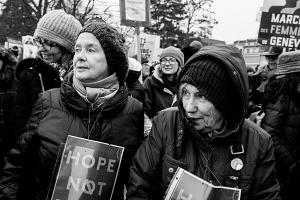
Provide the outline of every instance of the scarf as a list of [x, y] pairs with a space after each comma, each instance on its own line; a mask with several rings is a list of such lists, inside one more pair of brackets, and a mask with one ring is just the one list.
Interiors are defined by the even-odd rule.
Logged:
[[78, 80], [75, 76], [75, 73], [73, 76], [73, 86], [74, 88], [81, 97], [88, 103], [93, 105], [95, 109], [102, 105], [105, 102], [116, 94], [119, 88], [119, 84], [118, 79], [116, 75], [116, 73], [115, 73], [99, 81], [87, 83], [82, 82]]
[[162, 74], [162, 75], [161, 77], [166, 88], [170, 90], [173, 94], [176, 94], [176, 78], [172, 78], [174, 79], [171, 81], [167, 78], [171, 76], [170, 75]]

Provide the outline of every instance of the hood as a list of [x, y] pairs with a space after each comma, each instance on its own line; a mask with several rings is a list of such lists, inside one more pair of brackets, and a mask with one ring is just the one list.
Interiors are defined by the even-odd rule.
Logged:
[[[229, 128], [231, 133], [237, 131], [240, 126], [243, 122], [245, 118], [248, 104], [248, 95], [249, 90], [248, 79], [247, 71], [244, 59], [238, 48], [231, 45], [217, 45], [215, 46], [206, 46], [202, 48], [189, 59], [182, 70], [178, 78], [179, 81], [183, 75], [188, 69], [191, 63], [200, 60], [204, 57], [212, 57], [220, 61], [225, 66], [227, 71], [235, 86], [239, 90], [240, 99], [242, 99], [242, 104], [236, 106], [232, 113], [232, 118], [229, 124]], [[181, 111], [181, 113], [185, 118], [183, 110], [182, 105], [178, 107]]]

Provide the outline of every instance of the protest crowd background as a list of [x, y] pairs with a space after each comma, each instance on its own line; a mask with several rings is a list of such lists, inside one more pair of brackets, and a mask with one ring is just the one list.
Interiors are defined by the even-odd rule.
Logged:
[[[93, 0], [87, 0], [75, 5], [67, 1], [51, 1], [43, 10], [27, 12], [35, 6], [25, 1], [0, 0], [0, 199], [129, 199], [185, 199], [189, 196], [208, 195], [202, 199], [210, 199], [215, 193], [200, 189], [200, 182], [191, 186], [187, 183], [175, 184], [177, 175], [183, 171], [194, 175], [210, 187], [223, 188], [215, 199], [225, 199], [223, 190], [234, 192], [233, 199], [250, 200], [287, 200], [296, 199], [300, 176], [300, 67], [299, 22], [300, 1], [285, 1], [284, 5], [278, 1], [263, 0], [258, 38], [246, 38], [227, 45], [222, 39], [211, 39], [211, 31], [217, 23], [213, 11], [206, 8], [214, 1], [201, 0], [175, 1], [166, 5], [161, 1], [130, 1], [120, 1], [120, 19], [116, 21], [110, 11], [111, 6], [103, 4], [100, 10]], [[193, 26], [186, 24], [187, 18]]]

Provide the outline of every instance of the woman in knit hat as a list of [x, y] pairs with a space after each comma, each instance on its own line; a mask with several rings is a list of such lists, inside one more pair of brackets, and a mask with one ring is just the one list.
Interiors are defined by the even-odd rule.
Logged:
[[79, 21], [72, 16], [66, 13], [62, 10], [54, 10], [45, 14], [38, 22], [34, 35], [34, 41], [38, 48], [38, 52], [39, 56], [36, 58], [30, 58], [22, 60], [17, 66], [16, 77], [18, 80], [16, 105], [12, 114], [12, 118], [14, 119], [14, 126], [13, 126], [15, 138], [19, 135], [19, 131], [24, 127], [32, 109], [32, 108], [38, 97], [39, 93], [44, 92], [52, 88], [56, 88], [60, 87], [62, 78], [71, 67], [75, 42], [78, 34], [82, 27]]
[[271, 78], [266, 86], [262, 108], [265, 114], [261, 124], [262, 128], [266, 130], [272, 137], [275, 148], [275, 155], [277, 163], [276, 167], [281, 188], [281, 195], [283, 200], [293, 199], [298, 193], [298, 182], [300, 178], [300, 100], [300, 52], [298, 49], [297, 51], [285, 52], [278, 57], [278, 63], [275, 72], [275, 76]]
[[176, 100], [175, 96], [177, 91], [176, 88], [176, 83], [177, 77], [184, 63], [184, 56], [182, 52], [176, 47], [171, 46], [164, 49], [163, 50], [160, 57], [160, 65], [157, 65], [154, 71], [153, 75], [146, 79], [144, 83], [145, 94], [145, 98], [144, 107], [145, 112], [149, 118], [153, 118], [157, 113], [157, 112], [166, 108], [171, 107]]
[[[178, 166], [194, 174], [207, 182], [226, 190], [224, 187], [239, 188], [242, 192], [236, 192], [234, 197], [219, 199], [264, 200], [279, 200], [279, 184], [276, 177], [274, 151], [271, 138], [267, 133], [249, 120], [245, 120], [248, 98], [248, 82], [245, 62], [239, 50], [235, 46], [222, 45], [218, 46], [205, 46], [189, 59], [180, 73], [177, 82], [179, 99], [178, 107], [173, 107], [160, 112], [152, 121], [153, 125], [147, 140], [141, 145], [134, 157], [130, 171], [130, 178], [127, 200], [148, 199], [162, 200]], [[199, 181], [197, 186], [194, 181], [187, 185], [194, 184], [194, 188], [187, 186], [181, 182], [176, 185], [177, 189], [169, 192], [173, 194], [170, 199], [188, 199], [192, 196], [196, 197], [220, 195], [201, 190], [205, 186], [203, 181]]]
[[[49, 90], [43, 93], [35, 105], [23, 134], [19, 137], [15, 147], [7, 154], [5, 167], [0, 178], [0, 199], [17, 199], [15, 198], [45, 200], [51, 182], [51, 178], [60, 144], [65, 143], [68, 135], [73, 135], [79, 137], [125, 147], [117, 180], [114, 187], [113, 200], [119, 200], [124, 198], [123, 190], [129, 176], [129, 168], [132, 158], [144, 137], [144, 117], [143, 106], [141, 102], [129, 96], [125, 82], [125, 78], [128, 70], [128, 62], [123, 37], [116, 29], [105, 23], [92, 20], [85, 25], [79, 34], [75, 44], [75, 53], [73, 61], [73, 71], [67, 74], [60, 88]], [[20, 196], [25, 187], [28, 197]], [[25, 175], [31, 178], [22, 182]], [[69, 187], [66, 180], [65, 188]], [[94, 193], [98, 194], [98, 188]]]

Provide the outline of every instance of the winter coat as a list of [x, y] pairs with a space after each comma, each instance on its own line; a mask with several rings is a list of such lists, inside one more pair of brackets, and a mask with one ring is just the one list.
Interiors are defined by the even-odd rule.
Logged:
[[[300, 109], [299, 103], [298, 103], [292, 98], [283, 94], [280, 94], [275, 102], [264, 102], [263, 107], [265, 114], [261, 124], [262, 128], [266, 130], [271, 136], [273, 140], [275, 149], [276, 165], [278, 176], [280, 183], [282, 195], [283, 199], [292, 199], [287, 196], [289, 195], [293, 198], [292, 193], [296, 194], [298, 190], [297, 186], [300, 176]], [[297, 182], [296, 185], [292, 182]]]
[[14, 120], [13, 129], [14, 138], [17, 138], [19, 136], [19, 132], [25, 125], [29, 117], [32, 110], [34, 104], [37, 100], [40, 93], [44, 91], [48, 90], [52, 88], [59, 88], [61, 84], [61, 81], [59, 76], [59, 72], [51, 66], [47, 64], [42, 60], [38, 58], [29, 58], [21, 61], [18, 65], [16, 71], [16, 77], [18, 81], [16, 92], [17, 93], [16, 102], [15, 106], [14, 106], [11, 118]]
[[6, 163], [3, 169], [0, 180], [0, 199], [34, 199], [45, 200], [47, 194], [56, 158], [60, 144], [65, 142], [69, 134], [75, 136], [117, 145], [125, 147], [121, 165], [116, 184], [113, 199], [123, 199], [124, 184], [128, 182], [128, 173], [132, 158], [143, 139], [143, 110], [142, 103], [129, 96], [125, 86], [121, 86], [117, 93], [107, 102], [103, 105], [97, 108], [93, 108], [92, 104], [86, 103], [78, 94], [74, 89], [72, 85], [72, 73], [65, 80], [61, 88], [49, 90], [42, 94], [35, 105], [27, 126], [27, 130], [18, 139], [17, 145], [10, 151], [6, 158]]
[[[241, 189], [241, 200], [270, 200], [279, 199], [279, 184], [276, 177], [274, 152], [272, 141], [270, 135], [253, 123], [244, 119], [246, 113], [248, 94], [248, 84], [246, 68], [244, 61], [240, 53], [236, 50], [229, 46], [221, 47], [214, 47], [205, 47], [196, 53], [188, 62], [193, 62], [193, 60], [204, 56], [211, 56], [220, 61], [226, 66], [230, 73], [232, 79], [240, 92], [239, 98], [244, 102], [237, 104], [235, 109], [231, 111], [234, 117], [228, 122], [227, 130], [220, 135], [210, 138], [205, 136], [191, 128], [181, 103], [180, 102], [178, 108], [170, 108], [160, 112], [154, 119], [152, 128], [149, 136], [136, 153], [130, 171], [129, 189], [127, 195], [128, 200], [149, 199], [157, 200], [162, 199], [171, 180], [178, 167], [185, 169], [215, 185], [221, 186], [237, 187]], [[234, 170], [231, 165], [231, 161], [236, 158], [240, 158], [243, 162], [243, 166], [241, 170]], [[203, 170], [198, 170], [197, 165], [203, 165]], [[187, 69], [184, 67], [183, 72]], [[240, 153], [236, 155], [233, 153]]]
[[131, 96], [142, 102], [144, 102], [145, 96], [144, 88], [139, 79], [142, 72], [138, 71], [129, 70], [125, 81], [127, 85], [129, 94]]
[[15, 103], [16, 95], [15, 89], [16, 85], [16, 81], [14, 77], [14, 69], [15, 65], [8, 65], [5, 63], [0, 71], [0, 168], [2, 168], [3, 161], [3, 157], [8, 150], [11, 145], [9, 144], [12, 140], [11, 138], [12, 122], [10, 115], [12, 113], [12, 109]]
[[8, 150], [9, 146], [10, 146], [8, 141], [12, 141], [10, 140], [12, 125], [12, 121], [10, 117], [10, 114], [15, 103], [16, 94], [15, 91], [16, 86], [15, 73], [15, 69], [17, 61], [15, 57], [11, 52], [4, 48], [0, 48], [0, 60], [1, 64], [0, 71], [0, 168], [2, 168], [3, 162], [3, 157]]
[[171, 92], [172, 91], [168, 89], [163, 82], [163, 81], [158, 75], [158, 74], [157, 70], [155, 70], [153, 75], [148, 77], [144, 82], [145, 99], [144, 104], [144, 110], [147, 115], [149, 118], [153, 118], [157, 113], [157, 112], [169, 107], [171, 107], [174, 100], [175, 94]]

